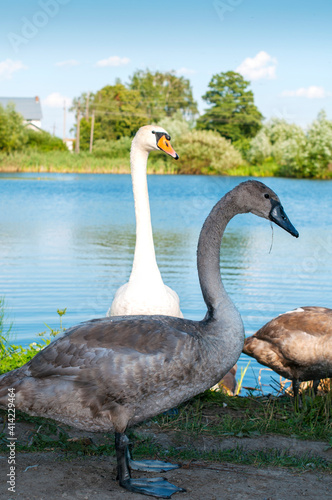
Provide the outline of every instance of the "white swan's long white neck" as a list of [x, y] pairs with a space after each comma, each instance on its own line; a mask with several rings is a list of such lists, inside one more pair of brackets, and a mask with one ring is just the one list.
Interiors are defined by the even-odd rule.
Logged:
[[130, 278], [130, 283], [136, 279], [143, 279], [152, 281], [155, 283], [163, 284], [160, 272], [157, 265], [154, 246], [151, 220], [146, 171], [149, 152], [141, 146], [139, 142], [134, 139], [132, 145], [130, 157], [133, 192], [135, 203], [136, 229], [136, 243], [132, 270]]

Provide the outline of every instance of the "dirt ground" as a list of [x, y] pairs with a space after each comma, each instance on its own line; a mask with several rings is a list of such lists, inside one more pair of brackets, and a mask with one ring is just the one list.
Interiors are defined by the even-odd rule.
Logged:
[[[332, 475], [311, 470], [310, 459], [307, 472], [294, 472], [294, 470], [278, 467], [261, 468], [225, 463], [216, 463], [200, 461], [182, 463], [182, 468], [166, 473], [149, 473], [133, 472], [133, 477], [142, 477], [163, 476], [173, 483], [186, 489], [186, 493], [176, 493], [171, 498], [175, 500], [247, 500], [332, 499]], [[8, 456], [0, 455], [0, 500], [56, 500], [60, 499], [105, 500], [134, 500], [154, 498], [128, 492], [119, 486], [116, 480], [116, 462], [114, 457], [87, 457], [68, 459], [62, 452], [55, 451], [33, 453], [17, 453], [16, 458], [16, 493], [8, 491], [6, 482], [9, 470]], [[219, 438], [201, 436], [197, 438], [186, 436], [182, 444], [204, 451], [230, 449], [240, 446], [249, 450], [265, 450], [272, 449], [287, 450], [290, 454], [303, 455], [310, 453], [332, 461], [332, 448], [326, 449], [326, 443], [301, 441], [291, 438], [265, 435], [252, 438], [237, 438], [233, 437]], [[138, 431], [151, 437], [163, 447], [180, 445], [178, 437], [171, 433], [160, 432], [159, 427], [150, 424]], [[19, 440], [28, 439], [32, 426], [26, 422], [18, 423], [16, 430]], [[91, 433], [89, 436], [97, 443], [103, 436]], [[78, 431], [73, 431], [72, 436], [77, 437], [88, 436]]]

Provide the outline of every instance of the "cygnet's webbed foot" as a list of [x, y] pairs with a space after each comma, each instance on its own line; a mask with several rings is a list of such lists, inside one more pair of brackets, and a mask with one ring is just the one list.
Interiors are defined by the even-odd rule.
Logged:
[[124, 433], [115, 433], [115, 445], [117, 457], [118, 479], [120, 485], [130, 491], [153, 496], [160, 498], [170, 498], [173, 493], [186, 491], [182, 488], [180, 488], [170, 483], [165, 478], [149, 478], [135, 479], [131, 478], [130, 469], [131, 467], [139, 470], [150, 471], [164, 471], [174, 469], [179, 467], [178, 465], [170, 464], [165, 462], [148, 460], [144, 461], [135, 461], [131, 460], [128, 448], [129, 441], [127, 437]]
[[156, 477], [158, 478], [127, 479], [122, 482], [120, 480], [120, 485], [130, 491], [142, 494], [153, 496], [159, 498], [171, 498], [171, 495], [177, 492], [183, 492], [187, 490], [176, 486], [170, 483], [165, 479], [160, 477]]
[[157, 460], [133, 460], [130, 455], [129, 449], [127, 447], [127, 458], [130, 469], [148, 472], [165, 472], [179, 468], [180, 468], [180, 465]]

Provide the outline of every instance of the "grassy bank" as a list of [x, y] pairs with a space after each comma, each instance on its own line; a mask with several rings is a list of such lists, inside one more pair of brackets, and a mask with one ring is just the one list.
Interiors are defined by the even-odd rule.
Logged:
[[[10, 155], [0, 154], [0, 172], [43, 172], [66, 173], [103, 173], [126, 174], [130, 173], [129, 153], [126, 157], [120, 158], [97, 157], [89, 153], [72, 154], [65, 151], [52, 151], [48, 152], [30, 151], [25, 152], [17, 152]], [[176, 173], [215, 175], [247, 176], [268, 177], [278, 175], [278, 166], [274, 163], [266, 163], [262, 165], [253, 166], [248, 164], [230, 168], [225, 171], [214, 168], [198, 168], [194, 160], [184, 168], [182, 164], [157, 153], [150, 154], [147, 171], [151, 174], [178, 174]]]
[[[331, 385], [327, 384], [324, 391], [314, 398], [309, 389], [301, 393], [302, 406], [299, 411], [294, 411], [293, 399], [285, 395], [277, 397], [229, 396], [220, 391], [209, 390], [174, 409], [139, 425], [135, 430], [135, 457], [158, 457], [162, 459], [222, 461], [260, 466], [279, 466], [305, 470], [309, 468], [332, 473], [332, 461], [311, 454], [309, 445], [307, 454], [297, 455], [281, 449], [245, 449], [240, 442], [235, 448], [216, 449], [214, 444], [228, 438], [250, 438], [257, 439], [264, 436], [283, 436], [292, 440], [323, 441], [326, 450], [332, 449], [332, 396]], [[58, 451], [68, 457], [82, 456], [115, 455], [113, 435], [101, 433], [96, 440], [83, 433], [81, 437], [73, 436], [69, 427], [44, 418], [32, 417], [17, 410], [16, 417], [18, 436], [16, 447], [17, 452]], [[59, 320], [59, 328], [55, 330], [48, 328], [47, 332], [41, 333], [27, 349], [11, 344], [11, 327], [5, 319], [4, 302], [0, 297], [0, 374], [6, 372], [24, 364], [48, 344], [59, 333], [64, 331], [62, 320], [66, 310], [58, 310]], [[7, 452], [8, 434], [6, 427], [7, 412], [0, 409], [0, 423], [2, 418], [4, 424], [0, 428], [0, 452]], [[155, 438], [158, 434], [169, 437], [167, 446], [161, 445]], [[212, 443], [209, 449], [205, 449], [206, 438]], [[204, 441], [204, 450], [200, 449], [200, 440]]]
[[[289, 397], [268, 398], [234, 397], [209, 391], [182, 405], [171, 414], [161, 415], [141, 424], [129, 433], [135, 444], [135, 457], [156, 457], [169, 460], [193, 460], [224, 461], [240, 464], [249, 464], [259, 466], [278, 466], [307, 469], [313, 468], [332, 473], [332, 462], [321, 457], [315, 457], [309, 450], [307, 454], [293, 454], [286, 450], [267, 448], [259, 450], [249, 449], [241, 444], [241, 438], [257, 439], [262, 436], [288, 436], [293, 440], [324, 441], [326, 450], [332, 449], [332, 432], [330, 419], [331, 395], [320, 396], [313, 400], [307, 395], [303, 396], [304, 406], [300, 412], [294, 412], [293, 404]], [[72, 431], [69, 427], [44, 418], [32, 417], [17, 411], [16, 419], [23, 427], [22, 437], [18, 439], [16, 447], [18, 452], [58, 451], [70, 457], [81, 456], [115, 455], [113, 433], [100, 434], [96, 439], [83, 434], [79, 437], [71, 437]], [[238, 445], [231, 448], [217, 449], [216, 443], [230, 437], [239, 438]], [[4, 427], [0, 433], [0, 452], [5, 452], [8, 442], [8, 437]], [[159, 434], [168, 437], [166, 446], [159, 443], [155, 437]], [[0, 415], [5, 419], [6, 415], [4, 411], [0, 411]], [[29, 429], [29, 439], [25, 438]], [[200, 449], [203, 442], [205, 450]], [[211, 447], [205, 443], [211, 442]]]

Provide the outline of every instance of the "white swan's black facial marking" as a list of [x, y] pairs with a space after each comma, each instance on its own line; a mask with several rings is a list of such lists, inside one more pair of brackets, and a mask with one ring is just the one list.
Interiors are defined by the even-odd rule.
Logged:
[[163, 151], [177, 160], [179, 157], [178, 155], [173, 148], [170, 143], [171, 138], [170, 135], [165, 132], [153, 131], [151, 132], [156, 135], [156, 144], [158, 148], [159, 149]]
[[162, 132], [151, 131], [153, 132], [151, 133], [156, 135], [156, 141], [158, 146], [158, 144], [159, 140], [164, 136], [167, 141], [171, 141], [171, 136], [169, 134]]

